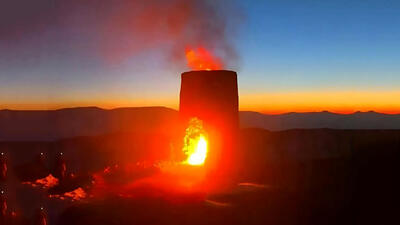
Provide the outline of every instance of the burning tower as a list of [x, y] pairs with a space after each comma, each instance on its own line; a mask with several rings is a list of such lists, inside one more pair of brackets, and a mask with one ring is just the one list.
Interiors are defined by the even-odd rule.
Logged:
[[237, 75], [235, 71], [219, 70], [202, 70], [200, 71], [192, 71], [183, 73], [181, 77], [180, 106], [180, 115], [182, 123], [187, 125], [192, 118], [196, 118], [202, 121], [204, 129], [207, 133], [209, 148], [209, 153], [205, 165], [220, 170], [228, 169], [233, 160], [232, 150], [236, 146], [235, 141], [237, 138], [237, 133], [239, 124], [238, 111], [238, 96]]

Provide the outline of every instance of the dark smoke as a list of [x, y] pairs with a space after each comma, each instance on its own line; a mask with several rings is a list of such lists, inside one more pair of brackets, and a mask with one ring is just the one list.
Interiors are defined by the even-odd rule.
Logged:
[[183, 60], [185, 48], [192, 47], [204, 47], [226, 61], [234, 62], [236, 58], [235, 50], [232, 44], [232, 37], [239, 18], [237, 7], [233, 6], [231, 1], [192, 0], [63, 0], [7, 0], [0, 2], [0, 46], [6, 44], [10, 45], [23, 42], [33, 36], [36, 37], [46, 33], [54, 34], [50, 41], [55, 42], [66, 39], [72, 43], [70, 47], [79, 46], [89, 47], [91, 51], [105, 59], [117, 62], [138, 53], [156, 50], [176, 60]]

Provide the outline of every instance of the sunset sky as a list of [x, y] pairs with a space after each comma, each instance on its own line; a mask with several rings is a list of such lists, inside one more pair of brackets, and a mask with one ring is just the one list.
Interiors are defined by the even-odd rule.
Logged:
[[[223, 1], [228, 7], [217, 6], [215, 14], [202, 14], [202, 10], [209, 10], [206, 5], [195, 6], [204, 8], [182, 12], [182, 0], [172, 0], [180, 9], [172, 7], [165, 10], [168, 1], [154, 0], [155, 4], [137, 7], [139, 3], [133, 3], [110, 6], [110, 1], [101, 0], [94, 8], [92, 3], [78, 4], [79, 0], [63, 5], [54, 0], [21, 0], [16, 3], [1, 3], [0, 10], [0, 109], [50, 109], [80, 106], [96, 106], [105, 108], [147, 106], [164, 106], [178, 108], [179, 101], [180, 73], [191, 69], [186, 66], [184, 47], [204, 42], [222, 51], [230, 52], [230, 48], [220, 48], [219, 44], [226, 44], [237, 50], [234, 58], [224, 56], [225, 68], [237, 71], [239, 78], [240, 109], [272, 113], [316, 111], [325, 110], [342, 113], [371, 110], [389, 113], [400, 113], [400, 2], [396, 0], [334, 0], [330, 1], [288, 0]], [[190, 23], [186, 23], [193, 13], [201, 17], [225, 15], [224, 20], [218, 21], [226, 30], [226, 37], [222, 38], [218, 30], [212, 29], [202, 32], [202, 37], [196, 36], [199, 32], [190, 31], [192, 24], [199, 24], [195, 17]], [[210, 22], [201, 20], [202, 27]], [[168, 18], [168, 25], [164, 24], [163, 18]], [[145, 13], [150, 11], [158, 15]]]

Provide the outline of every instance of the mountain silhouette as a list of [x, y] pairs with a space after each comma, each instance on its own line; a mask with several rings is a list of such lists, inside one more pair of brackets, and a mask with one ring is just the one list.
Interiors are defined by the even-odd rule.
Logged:
[[57, 110], [18, 111], [16, 110], [0, 110], [0, 140], [7, 141], [35, 140], [48, 141], [72, 137], [83, 136], [94, 136], [111, 133], [120, 132], [142, 132], [165, 131], [171, 129], [176, 122], [178, 113], [174, 110], [162, 107], [116, 108], [118, 109], [107, 110], [95, 107], [84, 107], [82, 108], [69, 108]]
[[245, 128], [261, 128], [273, 131], [287, 130], [292, 129], [316, 129], [320, 128], [341, 129], [400, 129], [400, 114], [384, 114], [371, 111], [367, 112], [356, 112], [352, 114], [338, 114], [325, 111], [321, 112], [299, 113], [289, 113], [277, 115], [272, 115], [262, 114], [257, 112], [243, 111], [240, 115], [241, 126]]
[[[121, 108], [108, 110], [95, 107], [79, 107], [77, 108], [68, 108], [56, 110], [0, 110], [0, 141], [27, 141], [31, 140], [44, 141], [48, 141], [81, 136], [95, 136], [112, 133], [123, 132], [168, 132], [172, 129], [176, 128], [179, 114], [176, 110], [164, 107], [143, 107]], [[257, 112], [243, 111], [239, 113], [241, 128], [261, 128], [273, 131], [278, 131], [294, 129], [316, 129], [320, 128], [341, 129], [400, 129], [400, 114], [393, 115], [374, 112], [358, 112], [351, 114], [338, 114], [325, 111], [321, 112], [301, 113], [289, 113], [277, 115], [262, 114]]]

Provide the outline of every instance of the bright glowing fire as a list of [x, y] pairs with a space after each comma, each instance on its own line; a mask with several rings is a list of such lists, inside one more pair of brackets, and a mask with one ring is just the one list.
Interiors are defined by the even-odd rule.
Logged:
[[193, 49], [187, 49], [186, 52], [186, 57], [188, 65], [191, 69], [196, 70], [217, 70], [222, 68], [222, 64], [221, 60], [214, 56], [208, 51], [204, 48], [200, 47], [199, 48]]
[[22, 184], [31, 185], [29, 186], [36, 187], [41, 187], [46, 189], [47, 188], [51, 188], [59, 184], [59, 180], [56, 178], [51, 174], [49, 174], [49, 175], [43, 178], [35, 180], [36, 181], [30, 182], [22, 182]]
[[61, 194], [59, 194], [49, 195], [50, 198], [57, 198], [61, 200], [66, 200], [68, 199], [72, 201], [78, 201], [86, 198], [87, 197], [87, 193], [80, 187], [78, 187], [78, 188], [72, 191]]
[[186, 134], [184, 138], [184, 143], [183, 150], [187, 157], [184, 163], [196, 166], [203, 165], [207, 157], [208, 145], [207, 141], [203, 127], [202, 121], [195, 117], [189, 120], [189, 125], [186, 130]]

